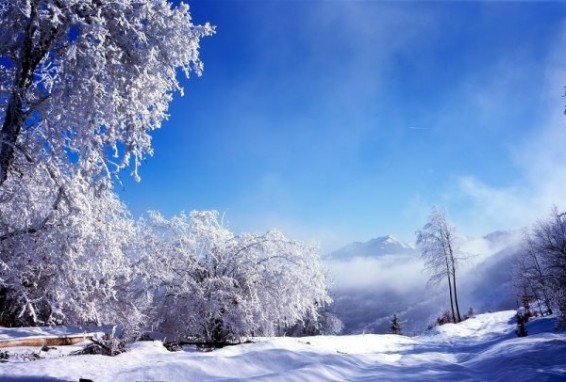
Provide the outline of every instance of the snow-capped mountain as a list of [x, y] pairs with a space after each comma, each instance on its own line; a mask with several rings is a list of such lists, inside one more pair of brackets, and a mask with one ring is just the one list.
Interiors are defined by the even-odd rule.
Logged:
[[337, 250], [330, 253], [327, 257], [334, 260], [341, 260], [358, 257], [362, 257], [366, 258], [377, 257], [385, 255], [408, 254], [415, 254], [416, 252], [414, 247], [398, 239], [391, 235], [378, 237], [365, 242], [353, 242]]

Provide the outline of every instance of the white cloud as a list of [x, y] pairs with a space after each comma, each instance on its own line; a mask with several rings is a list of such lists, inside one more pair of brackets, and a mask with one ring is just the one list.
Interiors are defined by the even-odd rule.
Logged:
[[[566, 210], [566, 117], [563, 113], [565, 100], [562, 96], [566, 82], [566, 56], [563, 47], [566, 42], [566, 24], [561, 37], [557, 42], [553, 53], [547, 61], [546, 82], [543, 86], [546, 100], [535, 126], [531, 126], [531, 133], [511, 148], [511, 157], [522, 177], [512, 184], [504, 185], [493, 185], [475, 176], [463, 176], [459, 178], [457, 188], [461, 198], [450, 197], [460, 204], [464, 198], [470, 204], [468, 211], [458, 218], [458, 223], [474, 232], [487, 232], [498, 229], [515, 229], [529, 225], [542, 216], [547, 215], [553, 205]], [[507, 113], [514, 113], [512, 109]]]
[[343, 261], [327, 261], [330, 272], [330, 276], [334, 288], [339, 289], [361, 289], [384, 290], [394, 290], [398, 292], [405, 293], [415, 289], [415, 287], [422, 288], [426, 282], [426, 275], [423, 274], [423, 266], [422, 261], [419, 256], [408, 256], [393, 255], [371, 258], [365, 258], [357, 257]]

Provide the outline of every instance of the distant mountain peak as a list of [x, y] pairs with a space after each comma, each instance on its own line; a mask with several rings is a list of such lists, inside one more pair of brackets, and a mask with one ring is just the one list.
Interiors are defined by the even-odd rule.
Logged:
[[390, 243], [394, 243], [399, 241], [395, 238], [395, 237], [391, 235], [388, 235], [384, 237], [384, 242]]
[[383, 245], [392, 246], [400, 246], [404, 248], [414, 248], [409, 244], [403, 242], [392, 235], [386, 235], [369, 240], [366, 244], [373, 243], [382, 243]]
[[390, 255], [411, 254], [415, 253], [414, 247], [398, 239], [392, 235], [387, 235], [371, 239], [366, 242], [354, 242], [347, 245], [342, 248], [332, 252], [329, 254], [328, 258], [335, 259], [344, 259], [358, 257], [378, 257], [386, 255]]

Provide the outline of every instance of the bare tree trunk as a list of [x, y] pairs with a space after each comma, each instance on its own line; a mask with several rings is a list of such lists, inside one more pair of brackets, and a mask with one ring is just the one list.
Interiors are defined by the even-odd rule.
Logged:
[[456, 273], [454, 268], [452, 275], [453, 280], [454, 298], [455, 305], [456, 315], [457, 322], [461, 322], [462, 320], [459, 308], [458, 300], [457, 296], [456, 277]]
[[452, 280], [454, 295], [455, 310], [456, 314], [454, 318], [455, 318], [456, 322], [460, 322], [462, 321], [460, 312], [459, 307], [457, 294], [456, 275], [456, 267], [454, 255], [452, 247], [451, 238], [448, 234], [446, 238], [448, 247], [448, 253], [450, 264], [451, 271], [449, 274], [449, 279], [452, 275]]
[[452, 321], [454, 321], [456, 316], [455, 315], [454, 302], [452, 284], [450, 275], [448, 259], [446, 259], [447, 276], [449, 293], [450, 298], [450, 302], [452, 317]]

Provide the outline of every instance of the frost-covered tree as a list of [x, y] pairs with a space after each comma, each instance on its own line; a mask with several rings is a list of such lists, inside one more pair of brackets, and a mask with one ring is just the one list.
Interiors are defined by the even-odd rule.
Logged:
[[319, 319], [320, 324], [319, 325], [319, 334], [324, 335], [338, 335], [342, 333], [344, 329], [344, 324], [340, 318], [335, 314], [331, 312], [327, 311], [323, 311]]
[[544, 292], [540, 297], [551, 300], [558, 305], [563, 322], [566, 322], [566, 213], [559, 212], [555, 207], [548, 218], [541, 220], [535, 224], [531, 231], [527, 241], [529, 253], [528, 261], [524, 267], [527, 271], [524, 275], [527, 281], [533, 285], [537, 291]]
[[321, 335], [336, 335], [341, 334], [344, 328], [344, 324], [337, 315], [330, 311], [328, 306], [324, 306], [323, 308], [319, 309], [319, 313], [316, 319], [305, 317], [291, 326], [286, 328], [284, 335], [297, 337]]
[[430, 275], [429, 282], [432, 285], [437, 285], [444, 280], [447, 281], [450, 300], [450, 305], [453, 321], [458, 322], [462, 321], [459, 309], [457, 286], [457, 272], [461, 258], [461, 253], [459, 247], [459, 240], [456, 234], [455, 228], [447, 219], [445, 212], [434, 207], [427, 223], [422, 227], [424, 228], [416, 233], [417, 237], [416, 244], [422, 255], [425, 265], [425, 271]]
[[[527, 233], [524, 239], [521, 251], [517, 257], [514, 269], [514, 283], [520, 297], [525, 300], [529, 295], [539, 306], [539, 310], [541, 314], [547, 313], [552, 314], [551, 298], [552, 292], [550, 288], [547, 272], [543, 267], [544, 263], [541, 260], [540, 255], [536, 249], [538, 245], [531, 234]], [[544, 306], [544, 311], [541, 305], [541, 302]]]
[[276, 335], [281, 325], [292, 325], [306, 317], [318, 319], [318, 308], [330, 302], [316, 249], [306, 244], [289, 240], [275, 230], [260, 235], [252, 234], [235, 235], [223, 225], [216, 211], [192, 212], [189, 216], [182, 214], [169, 220], [154, 212], [143, 226], [145, 237], [137, 251], [142, 254], [138, 263], [138, 273], [143, 276], [144, 283], [139, 287], [150, 292], [151, 301], [148, 312], [154, 326], [172, 338], [195, 338], [206, 342], [221, 343], [255, 335]]
[[181, 90], [176, 74], [180, 67], [187, 77], [191, 71], [200, 74], [203, 68], [198, 53], [200, 38], [214, 32], [210, 25], [197, 26], [192, 24], [187, 4], [176, 6], [164, 0], [4, 0], [0, 2], [0, 134], [0, 187], [12, 173], [16, 177], [24, 167], [44, 162], [63, 169], [69, 166], [80, 169], [82, 174], [104, 182], [133, 161], [133, 175], [138, 176], [137, 168], [144, 156], [152, 153], [150, 131], [161, 126], [174, 91]]
[[174, 92], [182, 91], [176, 72], [202, 74], [202, 64], [199, 58], [199, 40], [215, 31], [210, 25], [193, 25], [187, 4], [174, 5], [164, 0], [0, 0], [0, 315], [11, 323], [113, 323], [127, 317], [127, 322], [140, 321], [137, 309], [121, 304], [128, 299], [130, 270], [125, 252], [133, 240], [134, 231], [126, 210], [109, 190], [113, 176], [131, 165], [133, 175], [138, 179], [138, 166], [145, 156], [152, 154], [150, 131], [161, 127]]
[[1, 195], [4, 199], [0, 206], [0, 321], [8, 325], [69, 324], [135, 324], [137, 312], [135, 307], [129, 303], [127, 287], [131, 274], [128, 255], [134, 232], [133, 222], [123, 204], [109, 191], [96, 192], [90, 185], [90, 180], [79, 178], [57, 178], [66, 182], [56, 184], [46, 171], [38, 171], [22, 177], [18, 182], [8, 181], [4, 186], [7, 191]]

